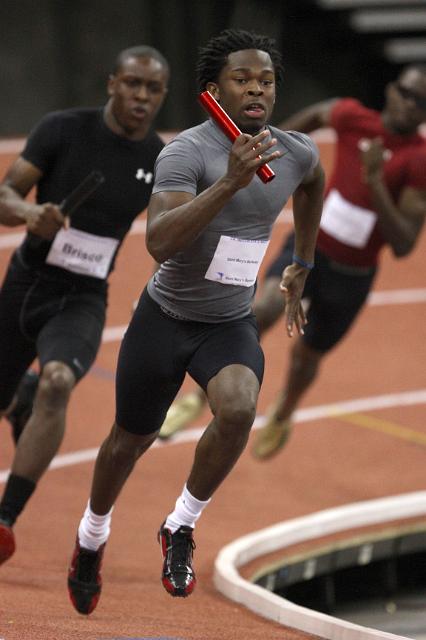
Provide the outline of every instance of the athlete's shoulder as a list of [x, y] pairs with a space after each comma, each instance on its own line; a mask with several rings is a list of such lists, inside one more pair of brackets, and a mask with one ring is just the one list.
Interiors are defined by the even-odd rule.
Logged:
[[355, 98], [349, 97], [342, 97], [335, 101], [332, 107], [332, 112], [341, 111], [349, 112], [353, 113], [358, 114], [368, 113], [373, 111], [365, 106], [361, 101]]
[[269, 126], [268, 128], [272, 136], [275, 137], [279, 140], [284, 140], [291, 141], [296, 144], [303, 144], [309, 142], [313, 142], [309, 135], [298, 131], [292, 130], [283, 130], [278, 128], [274, 126]]
[[331, 110], [330, 119], [330, 125], [337, 130], [348, 129], [363, 127], [378, 127], [380, 120], [380, 115], [378, 111], [367, 107], [357, 99], [353, 98], [341, 98], [335, 102]]
[[56, 122], [70, 125], [94, 121], [99, 119], [100, 112], [100, 108], [71, 108], [69, 109], [52, 111], [47, 113], [43, 118], [44, 121]]
[[270, 133], [275, 138], [288, 149], [292, 151], [302, 153], [306, 151], [311, 152], [317, 150], [317, 145], [309, 135], [301, 132], [290, 130], [286, 130], [284, 131], [275, 127], [269, 127]]
[[152, 153], [157, 156], [166, 145], [166, 143], [163, 138], [156, 130], [152, 128], [143, 139], [138, 142], [142, 150], [148, 153]]
[[182, 155], [188, 158], [188, 160], [197, 156], [201, 156], [206, 140], [203, 124], [184, 130], [176, 135], [172, 140], [167, 143], [161, 151], [159, 156], [159, 160], [169, 156], [178, 156]]
[[271, 135], [276, 138], [278, 142], [285, 150], [282, 160], [286, 163], [291, 156], [303, 174], [301, 175], [305, 175], [317, 166], [319, 159], [319, 151], [317, 145], [309, 135], [297, 131], [289, 130], [283, 131], [275, 127], [269, 127]]
[[176, 135], [173, 139], [169, 144], [177, 144], [189, 142], [190, 143], [197, 144], [201, 143], [207, 139], [211, 137], [211, 133], [210, 128], [207, 121], [200, 124], [190, 128], [184, 130]]

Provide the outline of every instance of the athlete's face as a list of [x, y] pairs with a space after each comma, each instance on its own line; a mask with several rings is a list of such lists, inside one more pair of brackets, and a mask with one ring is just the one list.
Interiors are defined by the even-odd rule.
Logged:
[[110, 76], [108, 84], [108, 93], [111, 98], [110, 103], [111, 112], [119, 128], [127, 135], [133, 135], [139, 132], [146, 133], [153, 121], [164, 100], [167, 92], [168, 72], [157, 59], [149, 57], [129, 57], [124, 62], [116, 74]]
[[276, 93], [275, 74], [273, 65], [269, 54], [260, 50], [248, 49], [231, 53], [228, 57], [228, 62], [222, 69], [219, 75], [217, 83], [208, 83], [207, 88], [219, 102], [224, 109], [242, 131], [253, 134], [261, 130], [269, 119], [273, 110]]
[[426, 75], [422, 73], [414, 68], [410, 68], [403, 72], [396, 81], [388, 85], [386, 92], [386, 104], [383, 113], [383, 119], [386, 126], [397, 133], [404, 134], [408, 134], [414, 132], [421, 123], [426, 122]]

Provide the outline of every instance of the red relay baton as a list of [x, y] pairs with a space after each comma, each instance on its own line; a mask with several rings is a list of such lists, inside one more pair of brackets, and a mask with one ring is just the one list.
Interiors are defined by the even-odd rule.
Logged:
[[[242, 133], [233, 121], [215, 99], [209, 91], [205, 91], [200, 94], [198, 98], [201, 105], [214, 120], [231, 142], [233, 143], [238, 136]], [[275, 174], [269, 166], [268, 164], [260, 166], [256, 173], [265, 184], [275, 178]]]

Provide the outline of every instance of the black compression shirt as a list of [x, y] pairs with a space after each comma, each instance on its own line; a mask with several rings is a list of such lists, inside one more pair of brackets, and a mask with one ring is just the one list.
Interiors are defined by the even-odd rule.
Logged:
[[[84, 232], [116, 239], [121, 243], [136, 216], [146, 208], [152, 191], [154, 166], [155, 161], [164, 144], [160, 137], [151, 130], [143, 141], [131, 141], [112, 132], [104, 123], [102, 109], [72, 109], [47, 114], [30, 134], [22, 156], [42, 171], [42, 176], [37, 186], [36, 199], [38, 203], [50, 202], [58, 204], [93, 170], [101, 171], [106, 180], [71, 217], [71, 226]], [[27, 234], [20, 251], [22, 258], [29, 266], [48, 271], [60, 272], [65, 270], [44, 264], [52, 242], [41, 239], [33, 234]], [[86, 277], [68, 272], [64, 276], [78, 279]]]

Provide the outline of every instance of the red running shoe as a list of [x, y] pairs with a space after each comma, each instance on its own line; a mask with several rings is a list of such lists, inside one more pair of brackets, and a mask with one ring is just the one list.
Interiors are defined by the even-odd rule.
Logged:
[[68, 576], [68, 590], [71, 601], [74, 607], [79, 613], [88, 615], [96, 608], [101, 594], [102, 580], [100, 571], [105, 547], [105, 543], [96, 551], [89, 550], [81, 547], [77, 538], [76, 545], [74, 551]]
[[193, 529], [187, 526], [180, 526], [173, 535], [169, 528], [164, 527], [164, 522], [158, 533], [158, 540], [161, 545], [162, 553], [164, 560], [162, 575], [162, 583], [167, 592], [175, 597], [186, 597], [190, 595], [194, 589], [196, 583], [196, 579], [192, 564], [193, 552], [196, 546], [193, 537]]
[[12, 556], [15, 551], [15, 540], [13, 531], [11, 526], [5, 521], [0, 519], [0, 565], [6, 561]]

